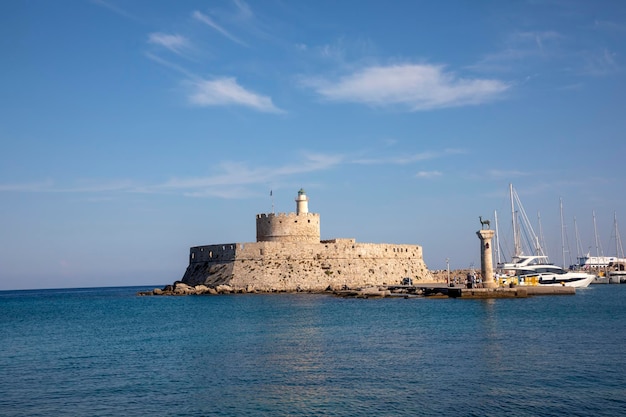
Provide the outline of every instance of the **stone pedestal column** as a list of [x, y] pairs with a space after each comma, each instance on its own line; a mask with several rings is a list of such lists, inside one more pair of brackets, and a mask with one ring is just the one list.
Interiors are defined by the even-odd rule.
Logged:
[[484, 288], [496, 288], [497, 284], [494, 279], [494, 274], [493, 267], [491, 241], [495, 234], [493, 230], [479, 230], [477, 234], [481, 242], [481, 271]]

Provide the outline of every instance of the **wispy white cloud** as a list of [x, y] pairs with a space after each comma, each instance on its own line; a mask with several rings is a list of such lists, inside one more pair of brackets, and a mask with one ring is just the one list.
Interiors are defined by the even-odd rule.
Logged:
[[199, 78], [194, 74], [190, 72], [183, 67], [174, 63], [164, 59], [156, 55], [146, 51], [145, 55], [146, 57], [163, 66], [174, 70], [184, 75], [189, 79], [198, 80]]
[[305, 80], [303, 84], [313, 88], [320, 96], [333, 101], [359, 103], [374, 106], [389, 106], [398, 105], [406, 108], [410, 111], [415, 111], [480, 104], [496, 99], [509, 89], [510, 85], [502, 81], [490, 79], [472, 79], [462, 78], [453, 73], [445, 71], [442, 65], [406, 64], [405, 65], [375, 66], [367, 68], [336, 80], [314, 79]]
[[247, 3], [242, 0], [233, 0], [233, 2], [236, 7], [238, 13], [237, 14], [237, 18], [241, 20], [248, 20], [253, 19], [254, 15], [250, 7]]
[[185, 191], [181, 194], [186, 197], [201, 198], [210, 198], [212, 197], [222, 199], [240, 199], [251, 194], [249, 188], [240, 186], [230, 186], [226, 187], [205, 187], [189, 191]]
[[424, 152], [420, 153], [405, 155], [399, 155], [387, 157], [369, 158], [365, 158], [357, 159], [353, 160], [353, 163], [358, 164], [370, 165], [377, 164], [385, 164], [402, 165], [420, 161], [429, 160], [437, 157], [437, 154], [434, 152]]
[[190, 80], [186, 82], [190, 89], [189, 100], [192, 104], [200, 106], [219, 106], [238, 105], [251, 108], [262, 112], [277, 113], [284, 113], [284, 111], [274, 105], [271, 98], [250, 91], [239, 85], [234, 77], [224, 77], [211, 80]]
[[315, 153], [303, 153], [299, 159], [299, 164], [289, 164], [277, 167], [251, 167], [247, 164], [239, 162], [222, 162], [216, 167], [219, 174], [207, 176], [190, 178], [173, 178], [162, 184], [154, 186], [153, 190], [166, 189], [187, 189], [202, 193], [214, 187], [235, 186], [245, 186], [257, 184], [265, 184], [298, 174], [322, 171], [334, 168], [345, 159], [340, 155]]
[[97, 193], [113, 191], [133, 191], [137, 190], [137, 185], [128, 180], [124, 180], [100, 182], [87, 180], [82, 180], [70, 185], [59, 185], [50, 179], [45, 181], [26, 183], [0, 184], [0, 192], [34, 192], [57, 193]]
[[386, 147], [391, 147], [397, 144], [398, 142], [398, 140], [394, 138], [386, 138], [382, 140]]
[[468, 69], [480, 72], [510, 72], [519, 71], [521, 62], [528, 67], [534, 62], [533, 60], [541, 57], [553, 59], [560, 54], [558, 47], [559, 42], [565, 39], [565, 36], [555, 31], [547, 30], [545, 31], [516, 31], [508, 35], [503, 37], [503, 44], [501, 50], [486, 55], [474, 64], [467, 66]]
[[[215, 165], [214, 173], [205, 176], [187, 177], [173, 177], [161, 182], [148, 183], [131, 180], [110, 180], [106, 181], [88, 180], [79, 180], [69, 184], [58, 184], [51, 180], [27, 183], [0, 184], [0, 192], [59, 193], [74, 193], [88, 195], [90, 201], [101, 201], [123, 193], [128, 194], [167, 194], [194, 197], [238, 198], [256, 194], [254, 190], [272, 183], [280, 183], [303, 174], [309, 176], [314, 173], [328, 171], [347, 164], [361, 163], [343, 154], [311, 152], [302, 152], [296, 159], [298, 163], [289, 163], [277, 166], [256, 166], [240, 161], [224, 161]], [[402, 164], [424, 160], [458, 150], [433, 152], [394, 157], [366, 162], [371, 163]], [[420, 171], [415, 176], [419, 178], [432, 178], [443, 175], [438, 171]]]
[[442, 176], [442, 173], [439, 171], [419, 171], [415, 176], [418, 178], [424, 179], [428, 179]]
[[326, 170], [334, 167], [345, 161], [345, 156], [338, 154], [331, 154], [310, 152], [306, 152], [301, 155], [297, 164], [293, 164], [287, 165], [276, 171], [276, 173], [286, 176], [301, 173]]
[[281, 165], [276, 167], [266, 166], [252, 166], [248, 163], [238, 162], [223, 162], [217, 165], [215, 170], [216, 174], [198, 177], [172, 178], [160, 183], [144, 184], [135, 181], [125, 180], [108, 181], [80, 180], [68, 185], [59, 185], [51, 180], [28, 183], [22, 183], [0, 184], [0, 192], [61, 193], [97, 194], [120, 193], [165, 194], [179, 194], [187, 196], [212, 196], [224, 198], [241, 198], [250, 194], [250, 189], [257, 185], [262, 185], [287, 179], [299, 174], [305, 174], [333, 169], [344, 161], [343, 155], [305, 152], [298, 156], [298, 163]]
[[510, 72], [519, 69], [518, 62], [526, 62], [525, 60], [534, 55], [536, 55], [536, 51], [509, 47], [494, 53], [488, 54], [483, 57], [476, 63], [467, 66], [467, 69], [479, 72]]
[[611, 32], [621, 33], [626, 32], [626, 25], [622, 22], [619, 23], [614, 21], [606, 20], [594, 20], [594, 28], [599, 30]]
[[40, 192], [45, 191], [49, 189], [54, 185], [53, 181], [49, 180], [45, 180], [45, 181], [25, 183], [14, 183], [0, 184], [0, 192]]
[[77, 193], [92, 193], [115, 192], [121, 191], [124, 192], [133, 192], [138, 190], [138, 186], [134, 181], [128, 180], [116, 180], [101, 182], [94, 180], [80, 180], [75, 185], [67, 187], [59, 187], [55, 189], [56, 192]]
[[616, 60], [616, 54], [606, 48], [598, 51], [588, 52], [583, 52], [583, 64], [582, 73], [586, 75], [597, 76], [603, 76], [613, 74], [619, 71], [620, 67]]
[[192, 15], [194, 19], [195, 19], [212, 28], [225, 37], [238, 44], [247, 47], [248, 45], [244, 42], [219, 25], [212, 19], [208, 16], [198, 11], [194, 11]]
[[168, 34], [157, 32], [149, 34], [148, 38], [148, 42], [152, 44], [158, 45], [167, 49], [177, 54], [181, 54], [191, 46], [188, 39], [181, 35], [175, 34]]
[[486, 174], [490, 177], [496, 179], [503, 179], [516, 178], [526, 176], [531, 173], [517, 170], [503, 170], [491, 169], [493, 170], [488, 170]]
[[513, 44], [519, 47], [525, 47], [534, 45], [536, 49], [543, 52], [545, 47], [546, 47], [551, 43], [564, 39], [563, 35], [555, 31], [548, 30], [546, 31], [533, 31], [517, 32], [511, 35], [509, 45]]
[[340, 42], [335, 44], [327, 44], [320, 46], [316, 48], [317, 51], [320, 56], [326, 59], [330, 59], [340, 61], [344, 59], [345, 51], [345, 45]]
[[[617, 59], [618, 55], [609, 49], [598, 45], [589, 47], [586, 42], [584, 49], [580, 49], [576, 43], [577, 36], [568, 35], [552, 30], [544, 31], [520, 31], [514, 32], [504, 38], [504, 46], [502, 50], [485, 56], [475, 64], [466, 68], [481, 72], [510, 72], [529, 71], [542, 73], [548, 71], [556, 71], [560, 75], [565, 71], [578, 75], [591, 76], [606, 76], [621, 71], [621, 66]], [[607, 21], [601, 21], [595, 20], [594, 29], [618, 33], [626, 31], [626, 26]], [[540, 66], [539, 62], [544, 63], [550, 62], [555, 66], [551, 67]]]
[[307, 45], [306, 50], [310, 50], [311, 56], [333, 64], [341, 68], [355, 68], [355, 62], [360, 62], [362, 67], [365, 62], [370, 62], [367, 57], [371, 57], [379, 54], [379, 50], [373, 42], [366, 38], [353, 38], [341, 36], [331, 42], [319, 45]]
[[440, 158], [448, 155], [465, 153], [465, 150], [455, 149], [447, 149], [442, 151], [429, 151], [417, 153], [385, 157], [369, 158], [361, 158], [352, 160], [351, 163], [369, 165], [380, 164], [403, 165], [418, 162]]
[[136, 18], [128, 12], [127, 11], [112, 3], [108, 1], [102, 0], [91, 0], [91, 3], [101, 6], [121, 16], [129, 19], [136, 20]]

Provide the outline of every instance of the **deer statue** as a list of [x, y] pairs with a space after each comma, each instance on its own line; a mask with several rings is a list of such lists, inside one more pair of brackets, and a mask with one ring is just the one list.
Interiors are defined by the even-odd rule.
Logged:
[[488, 230], [490, 227], [490, 221], [487, 219], [483, 220], [481, 215], [480, 217], [479, 215], [479, 219], [481, 224], [481, 229], [483, 229], [486, 224]]

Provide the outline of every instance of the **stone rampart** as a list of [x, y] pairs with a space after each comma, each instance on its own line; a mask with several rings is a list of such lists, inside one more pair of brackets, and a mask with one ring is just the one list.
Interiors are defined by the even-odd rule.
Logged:
[[316, 243], [286, 242], [263, 242], [200, 246], [191, 248], [190, 262], [182, 281], [189, 285], [206, 285], [212, 287], [219, 285], [228, 285], [239, 289], [265, 291], [322, 291], [330, 287], [334, 289], [345, 287], [353, 288], [374, 285], [399, 284], [404, 277], [410, 277], [415, 281], [431, 281], [433, 277], [423, 261], [422, 248], [417, 245], [409, 245], [358, 243], [353, 239], [334, 239]]
[[236, 250], [238, 246], [242, 246], [242, 244], [232, 243], [227, 244], [209, 245], [191, 247], [190, 249], [189, 264], [200, 262], [229, 261], [234, 261], [236, 254]]

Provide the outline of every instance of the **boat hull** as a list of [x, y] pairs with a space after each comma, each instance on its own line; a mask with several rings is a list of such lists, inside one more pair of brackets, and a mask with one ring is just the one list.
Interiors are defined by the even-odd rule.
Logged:
[[626, 283], [626, 272], [622, 271], [612, 271], [607, 274], [609, 281], [609, 283], [613, 284], [617, 284]]
[[588, 287], [592, 283], [595, 278], [592, 274], [587, 277], [581, 278], [575, 278], [567, 280], [563, 280], [559, 281], [557, 278], [554, 283], [552, 280], [548, 281], [544, 280], [537, 285], [542, 286], [566, 286], [570, 287], [583, 288]]

